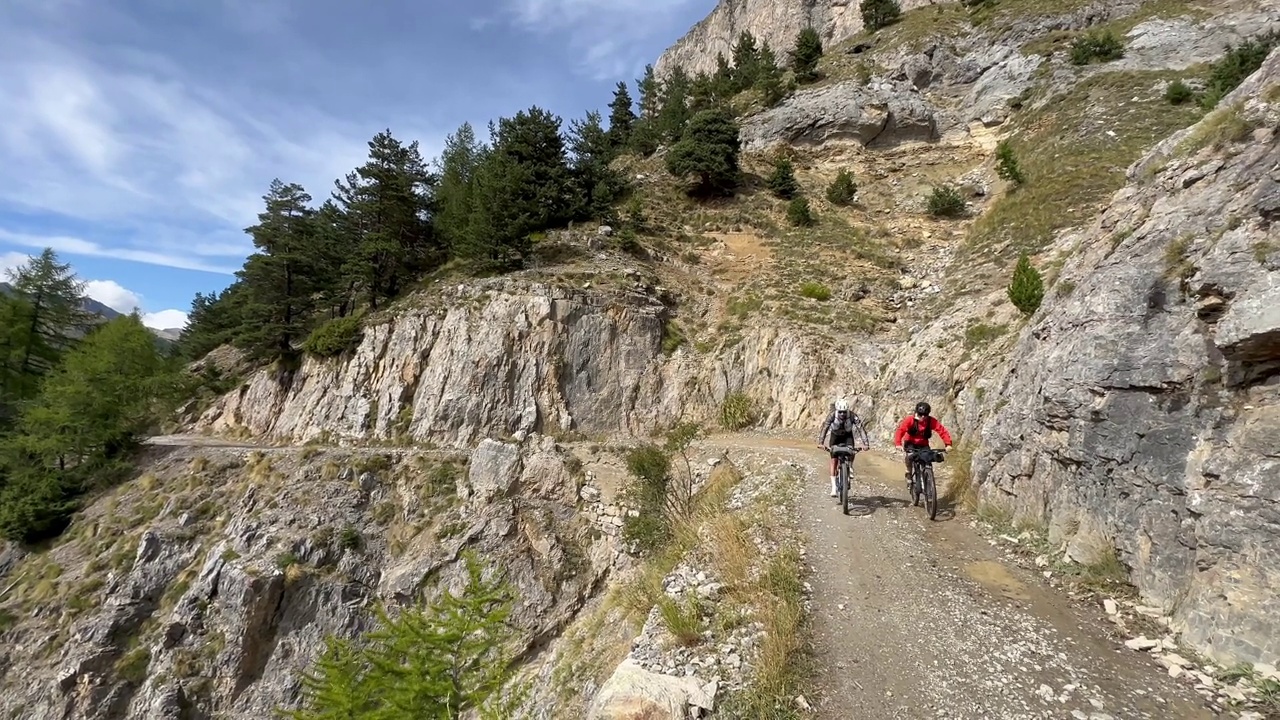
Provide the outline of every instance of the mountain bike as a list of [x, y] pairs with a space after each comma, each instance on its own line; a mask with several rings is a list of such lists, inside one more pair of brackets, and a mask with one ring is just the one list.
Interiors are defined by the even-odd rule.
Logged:
[[938, 507], [935, 477], [932, 464], [936, 462], [943, 462], [945, 457], [945, 451], [928, 448], [923, 448], [911, 451], [909, 455], [912, 465], [910, 492], [914, 506], [919, 506], [922, 494], [930, 521], [936, 519]]
[[837, 458], [837, 480], [838, 500], [845, 515], [849, 515], [849, 493], [852, 477], [852, 462], [858, 451], [854, 447], [847, 445], [838, 445], [830, 448], [831, 454]]

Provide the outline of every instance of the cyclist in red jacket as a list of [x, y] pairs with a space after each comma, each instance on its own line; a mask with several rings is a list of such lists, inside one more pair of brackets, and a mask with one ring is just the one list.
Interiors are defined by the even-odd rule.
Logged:
[[914, 414], [905, 417], [896, 429], [894, 436], [894, 445], [904, 450], [905, 478], [910, 484], [911, 470], [910, 452], [917, 449], [928, 448], [933, 431], [937, 431], [944, 443], [947, 451], [951, 450], [952, 442], [949, 431], [935, 418], [931, 416], [931, 406], [925, 401], [917, 403]]

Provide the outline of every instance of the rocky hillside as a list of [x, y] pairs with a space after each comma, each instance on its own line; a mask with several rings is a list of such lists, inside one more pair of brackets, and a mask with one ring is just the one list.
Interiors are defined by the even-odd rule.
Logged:
[[1048, 523], [1051, 538], [1082, 559], [1114, 544], [1147, 600], [1170, 609], [1189, 640], [1216, 657], [1272, 662], [1280, 652], [1280, 485], [1276, 481], [1280, 458], [1271, 434], [1280, 428], [1280, 236], [1272, 226], [1279, 206], [1280, 53], [1274, 53], [1264, 66], [1198, 124], [1172, 136], [1129, 170], [1129, 182], [1094, 223], [1064, 242], [1065, 264], [1052, 297], [1030, 321], [1012, 349], [1009, 374], [992, 385], [999, 402], [983, 425], [974, 468], [986, 498]]
[[[785, 2], [771, 2], [767, 0], [720, 0], [710, 14], [661, 55], [655, 64], [655, 71], [661, 76], [677, 65], [692, 73], [715, 71], [717, 54], [722, 54], [727, 59], [732, 57], [732, 48], [742, 31], [749, 31], [759, 40], [767, 43], [778, 52], [791, 48], [798, 33], [808, 27], [815, 28], [825, 43], [838, 43], [861, 31], [864, 25], [857, 0], [789, 0]], [[934, 5], [930, 0], [906, 0], [900, 4], [905, 9]]]
[[[620, 501], [628, 446], [681, 420], [731, 430], [753, 427], [811, 434], [834, 394], [851, 396], [880, 444], [915, 401], [926, 397], [960, 438], [954, 494], [989, 522], [1013, 526], [1079, 567], [1109, 559], [1144, 601], [1170, 614], [1185, 640], [1223, 665], [1280, 660], [1278, 456], [1265, 432], [1277, 427], [1279, 207], [1280, 54], [1206, 109], [1226, 46], [1280, 26], [1280, 10], [1257, 2], [1024, 3], [1007, 0], [917, 8], [872, 36], [861, 32], [856, 4], [724, 2], [659, 62], [703, 69], [745, 29], [781, 48], [807, 23], [829, 39], [818, 81], [742, 121], [744, 184], [732, 199], [692, 200], [655, 157], [620, 161], [634, 185], [633, 232], [594, 226], [554, 232], [540, 240], [541, 261], [517, 273], [480, 280], [439, 279], [367, 318], [352, 350], [244, 372], [231, 392], [186, 410], [189, 430], [210, 435], [152, 448], [137, 479], [97, 497], [53, 546], [0, 554], [0, 709], [10, 717], [171, 719], [260, 716], [300, 701], [301, 677], [331, 636], [351, 637], [373, 626], [376, 605], [399, 608], [462, 584], [466, 548], [505, 568], [518, 594], [512, 620], [530, 696], [520, 718], [622, 718], [641, 709], [666, 717], [757, 717], [750, 688], [766, 682], [794, 697], [787, 662], [804, 599], [785, 493], [805, 472], [762, 455], [730, 458], [698, 446], [686, 472], [698, 488], [698, 511], [663, 556], [641, 563], [621, 537], [626, 518], [642, 517]], [[794, 226], [765, 181], [779, 155], [790, 158], [817, 222]], [[1041, 270], [1049, 291], [1029, 316], [1010, 305], [1005, 285], [1021, 254]], [[1109, 31], [1124, 51], [1072, 63], [1073, 52]], [[842, 169], [857, 178], [857, 202], [834, 203], [824, 191]], [[1002, 140], [1019, 162], [1022, 183], [997, 174], [994, 150]], [[954, 188], [963, 207], [953, 216], [929, 210], [937, 188]], [[681, 636], [714, 639], [705, 655], [681, 647]], [[218, 352], [204, 364], [243, 370]]]

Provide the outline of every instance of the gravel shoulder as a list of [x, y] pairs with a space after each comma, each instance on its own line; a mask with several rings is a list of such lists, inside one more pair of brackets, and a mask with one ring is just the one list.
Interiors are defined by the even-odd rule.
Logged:
[[891, 720], [925, 718], [996, 718], [1014, 720], [1037, 718], [1186, 720], [1216, 717], [1193, 690], [1170, 679], [1147, 659], [1126, 649], [1121, 641], [1109, 636], [1101, 611], [1077, 605], [1027, 571], [1003, 562], [997, 549], [964, 522], [944, 512], [932, 523], [921, 508], [910, 507], [897, 459], [878, 453], [865, 453], [856, 458], [853, 506], [845, 517], [829, 496], [824, 454], [807, 442], [763, 436], [732, 436], [715, 440], [729, 448], [772, 448], [812, 472], [798, 499], [799, 521], [809, 540], [808, 558], [812, 571], [817, 697], [810, 698], [821, 720], [855, 717]]

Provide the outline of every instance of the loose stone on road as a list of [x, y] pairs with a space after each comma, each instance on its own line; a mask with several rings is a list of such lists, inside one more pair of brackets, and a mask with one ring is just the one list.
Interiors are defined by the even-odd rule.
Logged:
[[1002, 563], [996, 550], [963, 522], [941, 513], [936, 523], [928, 520], [923, 509], [909, 505], [900, 463], [881, 454], [863, 453], [856, 460], [850, 515], [844, 516], [828, 492], [825, 454], [798, 441], [752, 436], [717, 439], [720, 443], [758, 450], [770, 446], [811, 473], [798, 505], [810, 542], [818, 697], [807, 698], [821, 720], [902, 720], [926, 718], [1013, 720], [1051, 718], [1094, 720], [1188, 720], [1215, 717], [1191, 689], [1179, 684], [1105, 634], [1100, 621], [1024, 571]]

